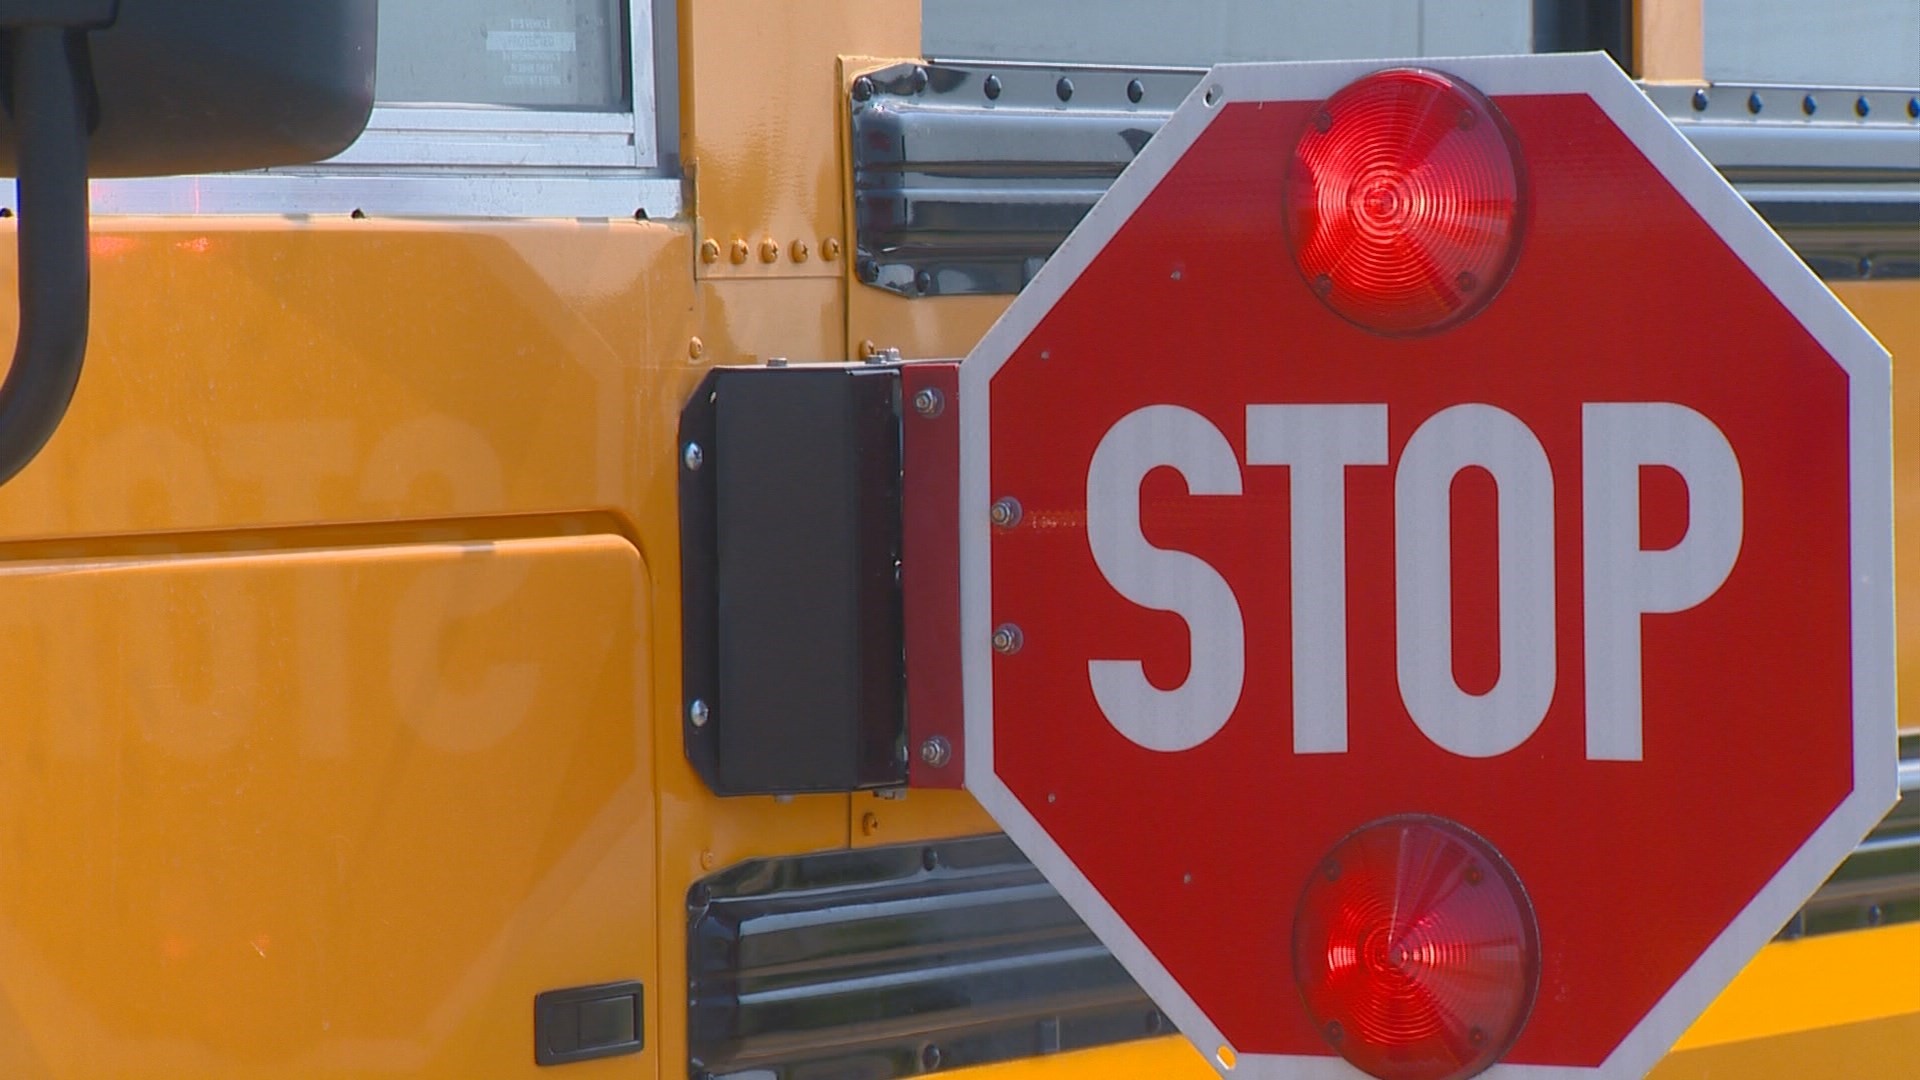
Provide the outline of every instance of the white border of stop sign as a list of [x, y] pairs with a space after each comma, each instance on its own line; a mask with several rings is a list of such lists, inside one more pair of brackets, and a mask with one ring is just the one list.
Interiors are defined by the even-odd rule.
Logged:
[[[1217, 1070], [1237, 1078], [1352, 1078], [1359, 1073], [1339, 1057], [1236, 1054], [1196, 1003], [995, 774], [992, 652], [990, 380], [1228, 102], [1321, 101], [1355, 79], [1385, 67], [1416, 65], [1455, 74], [1488, 95], [1584, 93], [1594, 101], [1845, 370], [1849, 380], [1854, 790], [1597, 1069], [1499, 1064], [1483, 1075], [1500, 1079], [1644, 1075], [1884, 814], [1897, 797], [1893, 601], [1890, 365], [1888, 355], [1625, 75], [1604, 54], [1221, 66], [1207, 76], [961, 365], [961, 503], [962, 628], [967, 787]], [[1676, 466], [1694, 499], [1739, 499], [1739, 463], [1716, 427], [1674, 412]], [[1676, 551], [1693, 559], [1677, 577], [1668, 574], [1671, 595], [1610, 593], [1639, 606], [1630, 613], [1636, 630], [1640, 611], [1678, 610], [1717, 588], [1741, 543], [1736, 513], [1730, 535], [1689, 536]], [[1444, 694], [1411, 711], [1436, 742], [1468, 757], [1502, 752], [1526, 738], [1539, 688], [1516, 683], [1516, 719], [1500, 740], [1482, 746], [1447, 719]], [[1639, 757], [1636, 669], [1629, 703], [1613, 680], [1613, 698], [1587, 732], [1588, 757], [1633, 761]], [[1292, 731], [1297, 752], [1336, 752], [1344, 747], [1344, 727], [1317, 721]], [[1196, 648], [1197, 705], [1225, 696], [1226, 672], [1202, 672]], [[1351, 415], [1355, 463], [1370, 461], [1364, 437], [1377, 418]], [[1518, 439], [1510, 468], [1523, 492], [1527, 473], [1525, 443]], [[1270, 437], [1266, 464], [1287, 464], [1288, 440]], [[1249, 401], [1249, 456], [1256, 452], [1252, 426], [1275, 421]], [[1196, 728], [1162, 748], [1175, 753], [1211, 734]], [[1127, 672], [1115, 669], [1109, 682], [1124, 699]], [[1620, 569], [1631, 578], [1635, 553], [1621, 549]], [[1335, 692], [1302, 679], [1295, 693]], [[1108, 537], [1127, 538], [1124, 512]], [[1324, 531], [1332, 524], [1323, 513], [1313, 526]], [[1103, 561], [1110, 584], [1127, 591]], [[1554, 590], [1515, 589], [1549, 598]], [[1440, 445], [1437, 468], [1450, 465]]]

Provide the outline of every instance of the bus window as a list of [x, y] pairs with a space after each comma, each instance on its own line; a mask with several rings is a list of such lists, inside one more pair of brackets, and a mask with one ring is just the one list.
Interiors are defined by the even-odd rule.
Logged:
[[1813, 5], [1800, 0], [1703, 0], [1704, 75], [1708, 81], [1747, 84], [1920, 88], [1920, 4], [1912, 0], [1833, 0]]
[[1624, 60], [1626, 0], [1349, 0], [1337, 4], [1314, 0], [962, 0], [923, 0], [923, 51], [933, 58], [1139, 65], [1207, 66], [1217, 62], [1474, 55], [1604, 48]]
[[627, 105], [627, 48], [621, 0], [410, 0], [381, 7], [376, 95], [384, 103], [485, 104], [550, 109], [610, 109]]

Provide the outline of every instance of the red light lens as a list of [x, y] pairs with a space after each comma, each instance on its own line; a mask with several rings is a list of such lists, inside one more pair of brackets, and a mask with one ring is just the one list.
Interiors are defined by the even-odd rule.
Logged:
[[1503, 284], [1517, 256], [1523, 193], [1518, 158], [1505, 125], [1489, 101], [1465, 84], [1431, 71], [1398, 68], [1369, 75], [1340, 90], [1314, 115], [1295, 148], [1285, 187], [1285, 220], [1293, 256], [1311, 288], [1338, 314], [1364, 328], [1389, 335], [1416, 335], [1435, 331], [1470, 317], [1488, 303]]
[[1455, 1080], [1476, 1075], [1497, 1061], [1517, 1037], [1532, 1007], [1539, 975], [1538, 933], [1531, 904], [1515, 873], [1489, 843], [1457, 824], [1433, 817], [1396, 817], [1369, 824], [1338, 843], [1308, 882], [1293, 926], [1295, 975], [1307, 1009], [1324, 1037], [1350, 1063], [1381, 1080]]

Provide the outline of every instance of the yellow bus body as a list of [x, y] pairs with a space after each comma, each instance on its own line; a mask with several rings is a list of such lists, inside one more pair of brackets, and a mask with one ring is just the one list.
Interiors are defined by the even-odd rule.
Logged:
[[[857, 358], [865, 347], [896, 347], [909, 357], [962, 355], [1006, 303], [1001, 297], [907, 300], [851, 283], [842, 96], [847, 73], [919, 50], [913, 4], [707, 0], [680, 6], [681, 104], [689, 214], [675, 221], [204, 217], [96, 219], [94, 317], [88, 367], [70, 415], [41, 458], [0, 492], [0, 1077], [163, 1078], [533, 1075], [530, 999], [543, 989], [630, 977], [646, 983], [644, 1051], [563, 1068], [566, 1077], [678, 1077], [686, 1074], [686, 891], [699, 877], [746, 858], [991, 831], [964, 793], [716, 799], [691, 771], [681, 751], [674, 432], [682, 402], [709, 364]], [[1909, 1076], [1920, 1035], [1920, 927], [1902, 926], [1770, 946], [1688, 1036], [1657, 1076]], [[1904, 666], [1920, 665], [1920, 386], [1901, 366], [1920, 358], [1920, 281], [1853, 284], [1839, 290], [1896, 355]], [[1209, 1076], [1179, 1039], [1165, 1038], [966, 1071], [984, 1080]]]

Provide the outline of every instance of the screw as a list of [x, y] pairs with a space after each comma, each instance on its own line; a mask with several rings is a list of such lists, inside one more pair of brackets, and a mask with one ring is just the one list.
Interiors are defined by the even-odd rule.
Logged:
[[875, 85], [870, 77], [862, 76], [854, 81], [852, 87], [852, 95], [855, 101], [867, 101], [872, 97], [875, 91]]
[[1883, 908], [1879, 904], [1868, 905], [1865, 914], [1865, 919], [1867, 927], [1878, 927], [1883, 922], [1884, 916]]
[[913, 408], [921, 417], [929, 419], [936, 418], [943, 413], [945, 405], [944, 396], [939, 389], [932, 387], [924, 387], [915, 393], [913, 400]]
[[1478, 279], [1471, 271], [1462, 271], [1456, 277], [1456, 285], [1461, 293], [1470, 293], [1476, 290], [1478, 286]]
[[688, 706], [688, 716], [691, 723], [695, 728], [702, 728], [710, 721], [711, 711], [709, 705], [702, 699], [695, 698]]
[[1747, 106], [1749, 113], [1757, 115], [1762, 111], [1764, 103], [1757, 92], [1751, 92], [1747, 101]]
[[1131, 79], [1128, 84], [1126, 90], [1128, 99], [1131, 103], [1138, 104], [1143, 100], [1145, 91], [1144, 85], [1140, 79]]
[[921, 1063], [924, 1071], [933, 1071], [939, 1069], [943, 1060], [942, 1050], [936, 1045], [930, 1044], [923, 1049], [921, 1056]]
[[778, 260], [780, 253], [780, 246], [772, 237], [762, 240], [759, 250], [760, 262], [771, 264]]
[[1073, 82], [1068, 78], [1063, 76], [1056, 83], [1056, 95], [1060, 101], [1065, 102], [1070, 100], [1074, 92]]
[[915, 287], [917, 292], [924, 294], [933, 292], [934, 280], [933, 276], [928, 270], [919, 270], [915, 276]]
[[928, 847], [923, 850], [922, 861], [923, 870], [930, 872], [937, 870], [940, 865], [940, 857], [938, 849], [933, 847]]
[[997, 100], [1001, 95], [1003, 88], [1002, 80], [996, 75], [990, 75], [983, 81], [982, 88], [984, 96], [989, 100]]
[[1691, 99], [1691, 105], [1695, 112], [1702, 112], [1706, 110], [1709, 104], [1710, 100], [1707, 90], [1703, 88], [1698, 88], [1693, 93]]
[[871, 284], [878, 280], [880, 271], [877, 261], [863, 257], [856, 261], [856, 275], [862, 283]]
[[1338, 1044], [1344, 1039], [1344, 1027], [1337, 1021], [1329, 1021], [1325, 1026], [1325, 1036], [1330, 1043]]
[[689, 359], [698, 360], [704, 353], [704, 343], [699, 337], [695, 336], [689, 339], [688, 352]]
[[1210, 107], [1217, 105], [1222, 100], [1224, 93], [1223, 88], [1216, 84], [1209, 87], [1204, 96], [1205, 104]]
[[747, 260], [749, 252], [749, 247], [745, 239], [735, 238], [730, 247], [730, 261], [734, 264], [744, 264]]
[[880, 830], [880, 823], [876, 814], [869, 812], [862, 815], [861, 823], [861, 833], [866, 836], [872, 836]]
[[1314, 115], [1312, 123], [1316, 131], [1323, 134], [1331, 130], [1332, 118], [1329, 112], [1321, 110]]
[[929, 74], [925, 68], [917, 66], [913, 70], [910, 80], [911, 91], [916, 94], [923, 92], [927, 87], [929, 82]]
[[935, 735], [923, 741], [919, 749], [920, 761], [931, 768], [944, 768], [952, 759], [952, 744], [945, 736]]
[[710, 870], [717, 864], [717, 858], [711, 850], [701, 852], [700, 861], [701, 869]]
[[1855, 111], [1857, 116], [1864, 119], [1869, 116], [1871, 109], [1871, 105], [1866, 96], [1862, 95], [1857, 98], [1855, 105]]
[[1008, 496], [995, 500], [990, 509], [990, 521], [994, 526], [1005, 529], [1014, 528], [1023, 517], [1023, 507], [1016, 498]]
[[1335, 860], [1329, 859], [1322, 866], [1322, 873], [1326, 880], [1331, 881], [1338, 880], [1342, 873], [1342, 869], [1339, 863]]
[[797, 263], [807, 261], [810, 255], [809, 246], [802, 240], [796, 239], [791, 242], [789, 251], [791, 259]]
[[823, 240], [821, 246], [822, 258], [828, 261], [833, 261], [837, 259], [841, 250], [841, 244], [838, 238], [830, 237]]
[[1909, 99], [1907, 106], [1907, 113], [1911, 119], [1920, 119], [1920, 95]]
[[1807, 94], [1803, 98], [1801, 105], [1802, 109], [1804, 115], [1811, 116], [1815, 114], [1818, 107], [1818, 103], [1815, 97], [1811, 94]]
[[1486, 1039], [1486, 1033], [1480, 1026], [1474, 1026], [1469, 1029], [1468, 1036], [1470, 1043], [1476, 1046], [1483, 1044]]
[[1156, 1010], [1150, 1010], [1145, 1016], [1145, 1029], [1148, 1034], [1155, 1035], [1163, 1033], [1165, 1025], [1165, 1018]]
[[702, 242], [700, 248], [700, 258], [703, 263], [710, 264], [717, 262], [719, 255], [719, 247], [716, 241], [708, 239]]
[[[704, 450], [697, 442], [689, 442], [683, 449], [682, 462], [689, 471], [698, 471], [704, 465]], [[706, 708], [703, 703], [696, 702], [702, 709]]]
[[1024, 644], [1022, 631], [1016, 624], [1007, 623], [995, 628], [992, 634], [991, 641], [994, 651], [1003, 655], [1010, 655], [1018, 653]]
[[1478, 865], [1469, 865], [1465, 871], [1464, 876], [1465, 881], [1470, 885], [1480, 885], [1484, 879], [1484, 873]]

